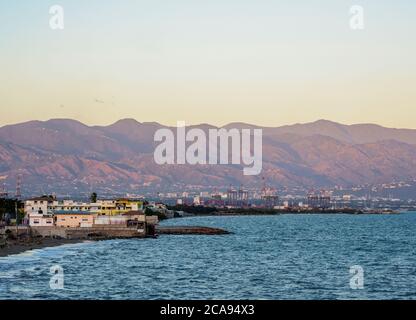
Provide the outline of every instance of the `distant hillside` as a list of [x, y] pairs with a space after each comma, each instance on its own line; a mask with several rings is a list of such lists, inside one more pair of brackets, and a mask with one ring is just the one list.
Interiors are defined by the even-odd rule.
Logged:
[[[157, 189], [168, 186], [181, 185], [224, 186], [231, 184], [260, 185], [264, 176], [271, 185], [308, 186], [348, 185], [366, 183], [389, 182], [396, 179], [416, 178], [416, 130], [404, 129], [392, 129], [370, 124], [345, 125], [323, 120], [317, 122], [272, 128], [264, 128], [263, 141], [264, 162], [262, 175], [255, 177], [244, 177], [239, 166], [159, 166], [153, 162], [153, 152], [155, 145], [153, 141], [154, 132], [163, 126], [157, 123], [141, 123], [131, 119], [121, 120], [109, 126], [87, 126], [75, 120], [56, 119], [43, 122], [35, 121], [0, 127], [0, 177], [7, 177], [8, 184], [13, 185], [17, 173], [23, 174], [25, 183], [49, 192], [58, 187], [62, 190], [68, 189], [68, 193], [100, 187], [133, 189], [137, 191], [144, 186]], [[225, 126], [243, 128], [255, 126], [238, 123]], [[214, 126], [200, 125], [205, 130]]]

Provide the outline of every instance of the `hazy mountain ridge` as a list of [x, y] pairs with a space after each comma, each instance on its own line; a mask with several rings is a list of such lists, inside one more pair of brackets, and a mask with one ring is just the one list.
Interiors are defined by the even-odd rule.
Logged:
[[[314, 186], [341, 184], [345, 185], [365, 183], [387, 182], [396, 179], [416, 178], [416, 130], [408, 129], [392, 129], [370, 124], [347, 125], [321, 120], [311, 123], [263, 129], [263, 173], [256, 177], [243, 177], [241, 166], [159, 166], [153, 162], [153, 152], [155, 145], [153, 141], [154, 131], [165, 126], [155, 123], [141, 123], [131, 119], [120, 120], [110, 126], [87, 126], [75, 120], [55, 119], [47, 121], [32, 121], [0, 128], [0, 176], [8, 176], [9, 181], [13, 181], [18, 173], [23, 173], [26, 183], [52, 186], [56, 183], [81, 184], [103, 184], [148, 185], [156, 187], [176, 183], [194, 185], [213, 185], [224, 186], [230, 184], [260, 185], [262, 177], [266, 177], [270, 184]], [[255, 126], [239, 123], [227, 125], [223, 127], [255, 128]], [[215, 126], [205, 124], [198, 126], [206, 130]]]

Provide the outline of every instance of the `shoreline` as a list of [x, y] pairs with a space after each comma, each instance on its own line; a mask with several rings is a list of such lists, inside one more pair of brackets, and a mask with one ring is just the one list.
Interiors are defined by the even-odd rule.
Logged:
[[[43, 238], [33, 239], [29, 242], [27, 242], [16, 240], [9, 241], [6, 246], [0, 249], [0, 258], [7, 257], [38, 249], [42, 249], [52, 247], [57, 247], [68, 244], [73, 244], [82, 243], [86, 241], [103, 241], [117, 239], [140, 239], [136, 237], [111, 237], [104, 239], [65, 239]], [[216, 228], [193, 226], [185, 226], [165, 227], [161, 227], [157, 228], [158, 234], [162, 235], [221, 235], [230, 234], [230, 232], [222, 229]]]
[[243, 216], [250, 215], [254, 216], [267, 215], [303, 214], [315, 215], [319, 214], [336, 215], [340, 214], [359, 215], [378, 215], [393, 214], [391, 215], [402, 213], [402, 210], [398, 209], [369, 209], [347, 208], [307, 208], [299, 207], [277, 208], [268, 208], [246, 207], [236, 208], [214, 207], [206, 207], [202, 208], [188, 205], [178, 205], [174, 206], [168, 206], [168, 209], [177, 212], [184, 212], [183, 217], [190, 216]]
[[283, 215], [287, 214], [312, 215], [390, 215], [399, 214], [402, 212], [395, 210], [371, 210], [349, 209], [324, 209], [308, 210], [296, 209], [278, 209], [260, 210], [254, 209], [220, 210], [214, 214], [218, 216], [237, 215], [257, 215], [255, 216], [264, 215]]
[[[160, 221], [162, 222], [167, 220], [187, 218], [200, 217], [233, 217], [240, 216], [245, 217], [250, 216], [257, 217], [266, 216], [301, 215], [318, 215], [335, 216], [339, 215], [362, 216], [370, 216], [393, 215], [399, 215], [407, 212], [402, 211], [398, 212], [376, 212], [378, 213], [370, 212], [352, 213], [348, 212], [326, 213], [320, 212], [297, 212], [293, 211], [293, 212], [278, 212], [271, 213], [273, 212], [262, 213], [246, 212], [248, 213], [235, 212], [202, 214], [190, 214], [179, 217], [171, 218]], [[412, 210], [408, 212], [413, 212]]]
[[65, 239], [58, 239], [44, 238], [39, 240], [35, 242], [29, 243], [18, 242], [14, 241], [3, 248], [0, 248], [0, 258], [7, 257], [39, 249], [42, 249], [52, 247], [57, 247], [68, 244], [73, 244], [82, 243], [87, 240]]

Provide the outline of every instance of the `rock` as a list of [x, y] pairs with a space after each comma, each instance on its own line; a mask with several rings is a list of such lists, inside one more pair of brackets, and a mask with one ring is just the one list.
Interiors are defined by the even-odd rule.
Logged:
[[223, 229], [206, 227], [194, 226], [158, 226], [156, 229], [157, 234], [181, 235], [222, 235], [229, 234], [231, 233]]

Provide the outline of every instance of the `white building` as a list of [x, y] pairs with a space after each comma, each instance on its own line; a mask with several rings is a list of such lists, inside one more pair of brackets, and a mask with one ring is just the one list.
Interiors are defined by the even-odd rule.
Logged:
[[49, 206], [56, 199], [51, 196], [43, 196], [41, 197], [33, 198], [25, 201], [25, 205], [24, 210], [26, 219], [29, 221], [29, 226], [53, 226], [53, 218], [52, 213], [48, 210]]
[[29, 225], [32, 227], [49, 227], [54, 226], [54, 220], [52, 215], [31, 215], [29, 219]]
[[30, 199], [26, 201], [25, 202], [25, 206], [24, 208], [25, 214], [47, 214], [48, 210], [48, 206], [54, 201], [53, 197], [42, 196], [44, 197], [39, 197]]
[[200, 196], [195, 196], [193, 202], [194, 205], [200, 205], [201, 203], [201, 201]]

